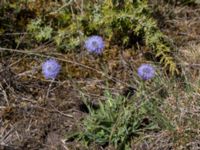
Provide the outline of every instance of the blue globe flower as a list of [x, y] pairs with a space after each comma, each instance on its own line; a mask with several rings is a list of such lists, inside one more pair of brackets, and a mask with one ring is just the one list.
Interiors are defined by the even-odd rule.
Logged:
[[155, 75], [155, 71], [154, 67], [149, 64], [142, 64], [138, 69], [138, 74], [140, 78], [144, 80], [148, 80], [154, 77]]
[[42, 72], [45, 78], [48, 79], [55, 79], [59, 72], [61, 68], [61, 67], [55, 59], [48, 59], [50, 60], [46, 60], [42, 65]]
[[85, 47], [89, 52], [93, 52], [97, 54], [101, 54], [103, 52], [104, 46], [105, 48], [104, 42], [101, 36], [93, 35], [95, 36], [90, 36], [85, 42]]

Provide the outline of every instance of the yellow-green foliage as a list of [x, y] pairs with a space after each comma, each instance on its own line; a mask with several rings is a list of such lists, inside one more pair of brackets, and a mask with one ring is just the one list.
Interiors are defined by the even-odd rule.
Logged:
[[[104, 2], [102, 20], [108, 20], [107, 24], [104, 26], [108, 27], [112, 25], [114, 23], [120, 23], [117, 27], [118, 29], [117, 33], [120, 33], [121, 27], [122, 29], [124, 24], [125, 25], [124, 30], [121, 31], [126, 33], [122, 38], [124, 44], [125, 44], [130, 40], [128, 36], [128, 32], [133, 31], [137, 36], [141, 36], [144, 38], [146, 45], [150, 47], [153, 51], [155, 54], [155, 56], [160, 58], [160, 62], [164, 65], [165, 69], [167, 67], [172, 74], [176, 72], [177, 72], [176, 64], [175, 63], [173, 58], [170, 54], [170, 48], [164, 41], [165, 37], [162, 32], [158, 29], [156, 22], [151, 16], [151, 12], [148, 7], [147, 0], [128, 1], [125, 1], [123, 7], [119, 9], [114, 9], [119, 5], [121, 5], [119, 3], [115, 4], [108, 0]], [[99, 27], [103, 27], [103, 23], [102, 22]], [[112, 36], [113, 34], [112, 32], [111, 34], [107, 34]]]
[[92, 0], [88, 1], [68, 0], [60, 2], [61, 1], [53, 1], [47, 0], [41, 1], [37, 0], [33, 3], [32, 1], [19, 1], [13, 4], [9, 7], [15, 7], [18, 11], [26, 9], [26, 11], [34, 13], [33, 18], [26, 26], [28, 33], [29, 31], [38, 42], [42, 42], [48, 40], [54, 41], [58, 48], [63, 51], [74, 50], [81, 47], [86, 37], [92, 35], [97, 34], [103, 36], [112, 46], [112, 44], [124, 47], [130, 47], [134, 46], [133, 39], [140, 39], [139, 43], [142, 43], [151, 49], [155, 57], [158, 57], [163, 66], [172, 73], [178, 72], [177, 71], [176, 65], [171, 53], [170, 43], [166, 43], [166, 38], [158, 28], [156, 21], [152, 17], [150, 8], [148, 6], [148, 0], [100, 0], [94, 1]]

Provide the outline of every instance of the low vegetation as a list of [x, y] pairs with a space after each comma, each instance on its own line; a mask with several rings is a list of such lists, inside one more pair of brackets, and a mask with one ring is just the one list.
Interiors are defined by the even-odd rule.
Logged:
[[200, 109], [199, 94], [200, 83], [199, 72], [199, 59], [200, 53], [199, 44], [200, 4], [199, 0], [163, 0], [159, 1], [143, 0], [53, 0], [20, 0], [16, 1], [4, 0], [0, 2], [0, 116], [0, 149], [73, 149], [87, 150], [92, 149], [118, 150], [173, 149], [200, 149], [200, 124], [199, 113]]

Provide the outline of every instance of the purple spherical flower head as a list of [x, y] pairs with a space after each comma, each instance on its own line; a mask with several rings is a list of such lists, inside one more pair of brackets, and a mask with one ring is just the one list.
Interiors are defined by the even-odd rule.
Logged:
[[138, 73], [139, 77], [143, 79], [144, 80], [148, 80], [154, 77], [155, 75], [155, 71], [154, 67], [149, 64], [142, 64], [138, 69]]
[[48, 59], [50, 60], [46, 60], [42, 65], [42, 72], [46, 79], [55, 79], [59, 72], [61, 68], [61, 67], [55, 59]]
[[85, 47], [89, 52], [93, 52], [99, 54], [101, 54], [103, 51], [105, 44], [104, 46], [104, 42], [101, 36], [93, 35], [95, 36], [90, 36], [85, 42]]

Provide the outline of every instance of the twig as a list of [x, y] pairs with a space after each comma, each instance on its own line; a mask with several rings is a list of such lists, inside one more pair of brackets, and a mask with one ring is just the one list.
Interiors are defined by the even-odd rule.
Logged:
[[52, 79], [49, 85], [45, 99], [48, 99], [50, 91], [51, 88], [53, 83], [55, 80], [54, 78], [53, 81]]
[[29, 74], [33, 74], [32, 75], [38, 70], [39, 70], [40, 66], [36, 66], [38, 67], [34, 67], [30, 70], [20, 73], [15, 76], [19, 77], [24, 76]]
[[0, 82], [0, 89], [1, 89], [5, 100], [8, 106], [9, 106], [8, 96], [7, 96], [6, 92], [3, 88], [2, 84]]
[[25, 35], [30, 34], [32, 33], [23, 32], [19, 33], [21, 32], [17, 33], [18, 32], [14, 33], [8, 33], [0, 34], [1, 35], [5, 36], [4, 35], [6, 36], [7, 35]]
[[74, 0], [70, 0], [69, 2], [65, 4], [61, 7], [55, 11], [50, 13], [51, 14], [52, 14], [56, 13], [60, 11], [64, 8], [70, 5], [73, 1]]
[[53, 107], [53, 111], [56, 112], [57, 112], [62, 115], [68, 117], [73, 118], [73, 116], [68, 114], [66, 114], [62, 112], [57, 109], [51, 104], [49, 104]]
[[[73, 61], [61, 58], [55, 58], [53, 55], [52, 57], [54, 58], [61, 61], [75, 65], [80, 66], [86, 69], [88, 69], [97, 73], [112, 81], [116, 83], [118, 82], [129, 87], [131, 87], [137, 89], [137, 88], [132, 85], [129, 84], [118, 79], [111, 76], [107, 75], [103, 72], [89, 66]], [[39, 57], [49, 58], [50, 56], [42, 54], [40, 54], [26, 50], [22, 50], [12, 49], [4, 48], [0, 47], [0, 51], [11, 51], [25, 54], [38, 56]]]
[[64, 150], [69, 150], [69, 149], [65, 144], [65, 140], [63, 139], [61, 140], [62, 144], [62, 146], [66, 149]]

